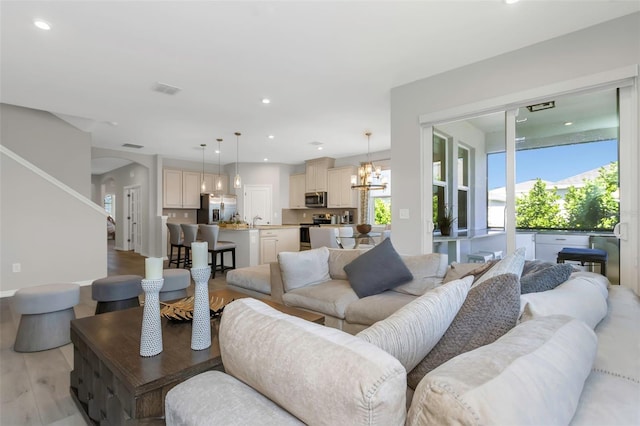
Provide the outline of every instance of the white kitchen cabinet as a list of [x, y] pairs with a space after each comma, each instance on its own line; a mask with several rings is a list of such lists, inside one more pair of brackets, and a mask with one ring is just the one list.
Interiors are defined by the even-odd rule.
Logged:
[[358, 208], [358, 191], [351, 188], [351, 176], [357, 173], [356, 167], [352, 166], [346, 166], [348, 167], [333, 168], [328, 170], [328, 181], [327, 208]]
[[564, 248], [589, 248], [589, 235], [573, 235], [540, 233], [536, 235], [535, 251], [537, 260], [556, 263], [557, 259], [557, 254]]
[[326, 157], [306, 161], [306, 192], [327, 192], [327, 180], [328, 170], [333, 167], [335, 163], [335, 159]]
[[228, 194], [228, 181], [229, 179], [227, 175], [220, 175], [221, 181], [221, 189], [219, 190], [216, 186], [217, 181], [219, 175], [206, 173], [204, 175], [204, 179], [206, 187], [205, 192], [208, 193], [224, 194]]
[[305, 203], [306, 181], [306, 174], [297, 174], [295, 175], [291, 175], [289, 179], [289, 207], [297, 209], [298, 208], [306, 208]]
[[202, 176], [200, 172], [185, 171], [170, 169], [163, 169], [163, 208], [177, 208], [200, 209], [200, 199]]
[[183, 189], [182, 196], [182, 208], [191, 208], [200, 209], [200, 199], [202, 178], [202, 174], [198, 172], [184, 171], [182, 173], [182, 185]]
[[260, 229], [260, 263], [263, 264], [277, 261], [277, 254], [284, 251], [299, 251], [299, 232], [300, 232], [299, 228], [284, 228], [280, 229]]
[[163, 208], [182, 208], [182, 170], [163, 169]]

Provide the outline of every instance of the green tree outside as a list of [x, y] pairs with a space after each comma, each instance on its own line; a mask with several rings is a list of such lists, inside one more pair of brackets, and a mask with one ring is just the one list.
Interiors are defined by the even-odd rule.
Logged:
[[375, 224], [380, 225], [384, 224], [385, 225], [391, 223], [391, 213], [390, 198], [374, 198], [374, 215], [375, 213], [374, 222]]
[[551, 190], [547, 190], [545, 182], [538, 178], [532, 190], [516, 199], [516, 226], [522, 228], [559, 228], [582, 229], [612, 229], [619, 220], [619, 204], [616, 198], [616, 194], [618, 190], [618, 165], [616, 161], [606, 166], [600, 168], [598, 177], [592, 180], [585, 180], [585, 184], [582, 188], [569, 187], [564, 198], [564, 205], [561, 209], [560, 197], [555, 187]]
[[525, 228], [556, 228], [563, 227], [564, 222], [558, 201], [562, 198], [557, 193], [557, 187], [547, 191], [546, 184], [538, 177], [533, 187], [527, 194], [522, 195], [516, 199], [516, 227]]

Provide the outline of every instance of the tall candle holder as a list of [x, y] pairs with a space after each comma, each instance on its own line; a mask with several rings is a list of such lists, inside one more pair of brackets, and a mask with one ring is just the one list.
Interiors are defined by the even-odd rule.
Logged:
[[190, 272], [195, 283], [194, 294], [194, 307], [192, 323], [192, 330], [191, 349], [196, 350], [202, 350], [211, 346], [211, 329], [209, 301], [208, 280], [211, 274], [211, 266], [205, 266], [203, 267], [192, 267]]
[[157, 356], [163, 349], [160, 311], [159, 292], [163, 285], [164, 279], [160, 278], [158, 279], [142, 279], [141, 283], [142, 287], [145, 292], [145, 299], [143, 313], [140, 348], [140, 355], [146, 357]]

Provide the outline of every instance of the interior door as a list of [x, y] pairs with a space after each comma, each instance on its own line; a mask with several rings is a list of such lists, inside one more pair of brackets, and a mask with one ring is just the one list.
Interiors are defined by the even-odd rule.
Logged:
[[250, 224], [254, 224], [254, 218], [256, 218], [255, 224], [271, 224], [273, 215], [272, 204], [272, 189], [271, 185], [245, 185], [244, 198], [244, 220]]
[[140, 254], [142, 247], [142, 228], [140, 220], [140, 200], [139, 196], [140, 192], [140, 186], [124, 187], [125, 205], [127, 206], [125, 226], [126, 224], [126, 240], [124, 246], [125, 250], [132, 250]]

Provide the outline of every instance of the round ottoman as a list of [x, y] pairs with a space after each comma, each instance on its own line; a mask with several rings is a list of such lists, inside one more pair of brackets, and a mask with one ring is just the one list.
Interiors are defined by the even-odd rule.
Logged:
[[160, 301], [164, 301], [183, 298], [187, 296], [187, 288], [189, 287], [191, 278], [190, 271], [183, 269], [163, 269], [163, 275], [164, 281], [163, 286], [159, 294]]
[[73, 307], [79, 303], [80, 291], [79, 285], [70, 283], [62, 283], [60, 284], [50, 284], [18, 289], [13, 298], [15, 311], [21, 315], [20, 321], [14, 347], [15, 352], [35, 352], [55, 348], [70, 343], [70, 321], [76, 318]]
[[93, 281], [92, 286], [92, 299], [98, 302], [96, 307], [95, 314], [98, 314], [136, 307], [140, 306], [138, 297], [142, 292], [141, 282], [142, 277], [138, 275], [117, 275], [110, 276]]

